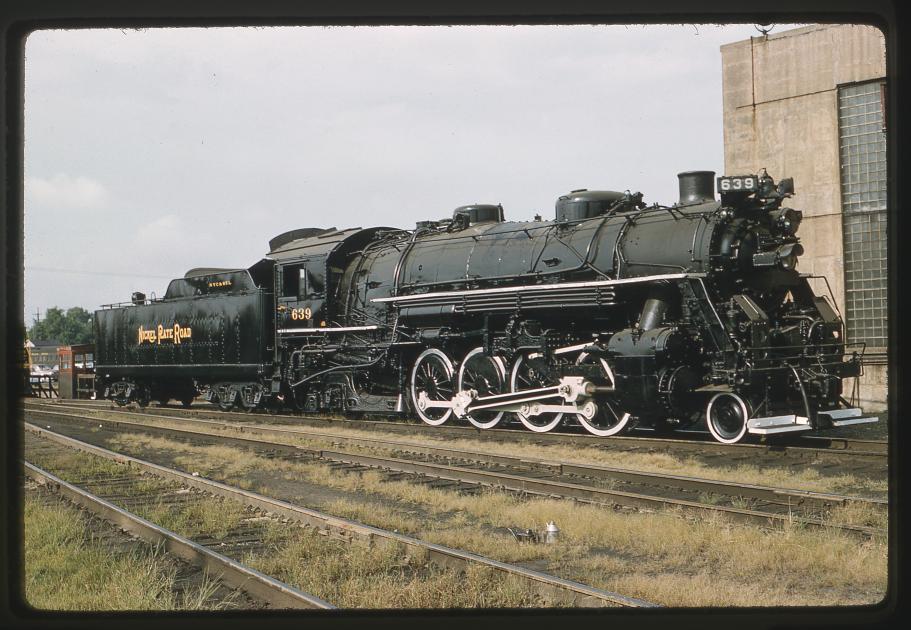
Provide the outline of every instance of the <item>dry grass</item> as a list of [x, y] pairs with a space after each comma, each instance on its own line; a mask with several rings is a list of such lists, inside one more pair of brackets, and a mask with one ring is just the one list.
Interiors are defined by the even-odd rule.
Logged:
[[540, 603], [529, 594], [522, 583], [512, 578], [504, 579], [490, 568], [475, 566], [469, 567], [466, 572], [439, 569], [428, 564], [425, 558], [408, 556], [403, 548], [393, 545], [369, 546], [324, 539], [312, 530], [295, 528], [281, 545], [267, 555], [247, 556], [243, 561], [260, 570], [345, 608], [454, 608], [535, 606]]
[[83, 453], [67, 450], [40, 452], [32, 452], [27, 443], [26, 450], [27, 459], [38, 465], [44, 465], [50, 468], [68, 470], [68, 479], [86, 479], [98, 476], [103, 477], [119, 476], [124, 474], [124, 465], [97, 457], [88, 457]]
[[65, 504], [53, 505], [45, 504], [33, 495], [25, 495], [25, 597], [29, 604], [39, 609], [77, 611], [100, 610], [179, 610], [220, 609], [234, 606], [234, 597], [212, 599], [219, 584], [206, 576], [200, 583], [185, 588], [179, 583], [174, 562], [167, 559], [159, 549], [137, 544], [125, 551], [114, 551], [93, 536], [87, 526], [87, 520], [80, 511]]
[[322, 508], [328, 512], [336, 516], [365, 523], [369, 520], [375, 527], [407, 535], [416, 535], [421, 531], [416, 517], [416, 511], [392, 506], [359, 503], [348, 499], [339, 499], [330, 502]]
[[[290, 526], [278, 520], [253, 520], [241, 503], [208, 496], [205, 500], [174, 504], [165, 498], [157, 503], [132, 507], [135, 513], [191, 539], [203, 536], [220, 539], [241, 528], [249, 533], [251, 526], [261, 533], [265, 544], [272, 548], [267, 552], [245, 557], [242, 561], [280, 579], [343, 607], [391, 608], [414, 607], [515, 607], [540, 605], [541, 601], [529, 592], [523, 582], [482, 567], [470, 567], [465, 572], [434, 567], [423, 557], [406, 554], [407, 548], [394, 545], [370, 546], [330, 540], [309, 529]], [[257, 458], [230, 458], [231, 453], [216, 447], [203, 454], [193, 454], [172, 444], [203, 471], [228, 470], [235, 474], [247, 471], [250, 465], [262, 468]], [[79, 465], [80, 471], [104, 469], [115, 476], [124, 472], [121, 465], [105, 462], [98, 466], [93, 455], [76, 454], [77, 459], [72, 462], [70, 453], [48, 458]], [[187, 593], [185, 606], [204, 599], [200, 594]], [[146, 590], [156, 601], [163, 596], [150, 586]], [[162, 608], [177, 607], [173, 600], [161, 601]], [[97, 558], [85, 558], [89, 564], [98, 564]], [[64, 471], [60, 475], [71, 479], [71, 474]], [[86, 609], [97, 608], [93, 600]], [[144, 603], [136, 603], [140, 607], [149, 607]]]
[[204, 534], [217, 539], [225, 538], [231, 531], [239, 527], [247, 516], [242, 505], [236, 502], [224, 500], [218, 497], [208, 497], [203, 500], [192, 501], [178, 508], [161, 502], [146, 506], [139, 506], [133, 509], [138, 515], [188, 538], [194, 538]]
[[[837, 493], [855, 491], [859, 488], [875, 492], [886, 492], [887, 480], [860, 477], [847, 473], [835, 475], [821, 475], [818, 470], [808, 467], [795, 470], [789, 467], [760, 467], [747, 464], [720, 466], [701, 462], [696, 458], [682, 454], [622, 452], [587, 446], [549, 444], [544, 446], [524, 443], [498, 443], [494, 454], [489, 441], [467, 438], [435, 437], [416, 435], [403, 438], [400, 434], [344, 428], [325, 429], [307, 427], [307, 432], [320, 434], [341, 433], [355, 437], [392, 440], [420, 445], [459, 449], [484, 453], [607, 466], [647, 472], [655, 472], [778, 487]], [[307, 446], [320, 447], [312, 438], [289, 438], [286, 442]], [[387, 449], [364, 449], [392, 453]], [[341, 443], [347, 448], [357, 448]]]
[[886, 510], [877, 508], [867, 503], [850, 502], [845, 505], [833, 508], [828, 515], [828, 520], [834, 524], [871, 527], [886, 530], [888, 526], [888, 514]]
[[[723, 466], [703, 463], [694, 457], [683, 454], [665, 453], [645, 453], [614, 451], [591, 446], [549, 444], [539, 445], [517, 442], [496, 444], [496, 454], [606, 466], [639, 471], [663, 473], [768, 486], [834, 493], [866, 492], [884, 494], [887, 490], [887, 480], [855, 476], [849, 473], [822, 475], [817, 469], [807, 466], [796, 469], [789, 467], [761, 467], [742, 463]], [[392, 455], [396, 453], [390, 449], [358, 447], [332, 437], [333, 434], [360, 438], [385, 439], [422, 446], [432, 446], [491, 453], [491, 443], [486, 440], [418, 435], [404, 437], [400, 434], [383, 431], [371, 431], [339, 426], [327, 427], [306, 427], [308, 433], [325, 437], [275, 437], [276, 441], [312, 448], [322, 448], [334, 444], [353, 451], [363, 450]], [[173, 420], [144, 419], [159, 426], [176, 426]], [[269, 425], [257, 424], [256, 428], [269, 429]]]
[[[284, 477], [329, 487], [348, 494], [350, 498], [319, 507], [368, 524], [418, 535], [422, 539], [473, 551], [505, 561], [544, 561], [563, 576], [655, 601], [685, 605], [791, 605], [798, 602], [793, 591], [781, 587], [794, 581], [806, 603], [832, 602], [846, 604], [873, 603], [885, 593], [886, 543], [878, 539], [864, 543], [835, 531], [811, 531], [792, 525], [769, 531], [727, 522], [722, 516], [691, 520], [667, 511], [652, 514], [617, 511], [563, 500], [529, 499], [493, 491], [471, 496], [402, 481], [383, 481], [383, 474], [372, 470], [358, 475], [341, 474], [322, 464], [269, 460], [240, 450], [190, 445], [142, 436], [122, 436], [122, 444], [149, 444], [171, 449], [206, 470], [229, 470], [241, 476], [253, 470], [278, 472]], [[562, 530], [558, 544], [550, 546], [516, 544], [503, 528], [511, 526], [539, 528], [554, 519]], [[835, 514], [843, 522], [872, 518], [845, 508]], [[709, 587], [713, 581], [728, 585], [722, 589]], [[384, 508], [376, 508], [376, 499], [387, 501]], [[697, 588], [704, 580], [706, 589]]]

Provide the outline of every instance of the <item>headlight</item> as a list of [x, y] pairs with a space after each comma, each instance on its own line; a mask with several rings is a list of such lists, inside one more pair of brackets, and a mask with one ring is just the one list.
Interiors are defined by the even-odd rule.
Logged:
[[802, 212], [789, 208], [782, 208], [771, 213], [771, 219], [776, 231], [789, 236], [796, 233], [802, 219]]
[[791, 243], [780, 246], [777, 252], [778, 263], [784, 270], [791, 270], [796, 267], [798, 257], [803, 254], [803, 247], [798, 243]]

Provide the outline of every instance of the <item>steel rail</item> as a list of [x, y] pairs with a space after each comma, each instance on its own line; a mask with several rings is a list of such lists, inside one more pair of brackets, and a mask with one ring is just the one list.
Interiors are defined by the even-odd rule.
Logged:
[[821, 450], [830, 451], [858, 452], [863, 454], [888, 456], [888, 441], [867, 440], [852, 438], [846, 438], [835, 436], [813, 436], [805, 435], [798, 438], [800, 442], [807, 442], [807, 448], [813, 448]]
[[[185, 414], [222, 414], [249, 420], [263, 417], [274, 418], [290, 423], [315, 427], [342, 425], [368, 430], [410, 434], [417, 432], [429, 435], [497, 441], [518, 441], [545, 444], [567, 444], [599, 448], [648, 449], [675, 450], [700, 454], [771, 455], [790, 455], [805, 458], [834, 458], [841, 461], [848, 457], [885, 461], [888, 455], [888, 442], [824, 436], [794, 436], [760, 444], [741, 443], [737, 444], [725, 444], [708, 440], [708, 433], [680, 432], [677, 437], [623, 436], [598, 437], [585, 433], [573, 433], [557, 432], [535, 433], [520, 429], [496, 428], [482, 430], [472, 426], [443, 425], [432, 427], [417, 422], [354, 419], [350, 418], [279, 414], [262, 415], [245, 412], [221, 411], [212, 406], [210, 410], [164, 407], [158, 409]], [[51, 407], [59, 405], [81, 406], [86, 408], [109, 407], [110, 401], [70, 403], [38, 401], [26, 403], [31, 406]], [[113, 410], [154, 416], [159, 414], [119, 409]]]
[[871, 536], [883, 533], [875, 528], [829, 524], [819, 519], [778, 514], [753, 510], [704, 504], [698, 502], [616, 490], [558, 481], [452, 466], [323, 450], [319, 452], [320, 458], [337, 462], [431, 476], [436, 478], [460, 482], [468, 482], [520, 493], [572, 499], [646, 509], [677, 508], [696, 514], [711, 512], [723, 514], [733, 520], [763, 525], [793, 523], [824, 529], [838, 529], [857, 534]]
[[463, 467], [394, 458], [317, 449], [279, 443], [258, 439], [219, 435], [207, 432], [118, 421], [107, 421], [131, 426], [129, 430], [183, 434], [192, 437], [213, 439], [220, 442], [245, 447], [279, 449], [291, 454], [306, 454], [320, 460], [427, 476], [453, 482], [475, 484], [525, 494], [563, 498], [642, 509], [681, 509], [689, 513], [703, 515], [707, 512], [723, 514], [735, 521], [768, 526], [774, 524], [798, 523], [808, 527], [841, 530], [854, 534], [872, 536], [883, 533], [878, 529], [869, 527], [833, 524], [814, 518], [724, 506], [713, 505], [692, 501], [566, 482]]
[[437, 565], [462, 570], [469, 564], [483, 565], [504, 574], [524, 580], [544, 600], [573, 606], [594, 607], [614, 606], [633, 607], [658, 607], [658, 605], [641, 599], [626, 596], [523, 567], [502, 562], [473, 553], [419, 540], [412, 537], [337, 517], [280, 500], [116, 452], [24, 422], [26, 431], [72, 448], [135, 467], [160, 477], [239, 502], [305, 524], [331, 536], [347, 541], [360, 540], [374, 544], [398, 544], [428, 555]]
[[[884, 508], [888, 501], [873, 498], [855, 497], [807, 490], [780, 488], [669, 474], [648, 472], [605, 466], [542, 459], [531, 457], [516, 457], [487, 452], [433, 446], [411, 442], [349, 436], [337, 433], [314, 432], [295, 427], [282, 427], [258, 425], [253, 426], [215, 420], [146, 414], [162, 424], [187, 423], [250, 435], [287, 437], [294, 437], [339, 442], [362, 447], [395, 450], [443, 457], [448, 459], [467, 460], [485, 464], [505, 465], [515, 468], [534, 468], [558, 475], [570, 475], [599, 479], [606, 479], [657, 486], [668, 486], [690, 491], [707, 492], [738, 498], [749, 498], [795, 506], [811, 506], [820, 507], [842, 506], [852, 503], [865, 503]], [[206, 431], [198, 431], [183, 427], [168, 426], [163, 428], [205, 436], [226, 437]], [[104, 419], [103, 422], [146, 428], [148, 424], [123, 420]], [[88, 417], [54, 411], [42, 412], [89, 421]], [[264, 445], [279, 447], [280, 443], [254, 441]], [[318, 451], [323, 454], [330, 451]]]
[[335, 605], [273, 578], [121, 508], [24, 460], [25, 474], [82, 507], [153, 545], [161, 543], [166, 551], [191, 563], [209, 571], [231, 587], [242, 590], [276, 608], [307, 609], [336, 609]]

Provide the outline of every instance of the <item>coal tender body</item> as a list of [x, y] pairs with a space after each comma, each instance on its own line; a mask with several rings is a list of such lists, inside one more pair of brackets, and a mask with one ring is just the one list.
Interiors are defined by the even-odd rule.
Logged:
[[[576, 423], [597, 436], [616, 435], [638, 424], [666, 432], [704, 422], [718, 441], [733, 443], [750, 434], [773, 434], [874, 421], [843, 396], [843, 380], [861, 374], [861, 351], [846, 353], [841, 317], [826, 298], [817, 295], [795, 266], [802, 251], [796, 233], [802, 214], [782, 204], [794, 192], [790, 179], [776, 185], [766, 174], [718, 178], [720, 201], [714, 197], [714, 173], [699, 171], [680, 174], [680, 201], [671, 207], [644, 204], [640, 193], [578, 190], [557, 199], [554, 221], [505, 222], [501, 206], [479, 204], [460, 207], [446, 220], [420, 222], [415, 229], [294, 230], [274, 238], [260, 268], [271, 268], [271, 286], [265, 273], [258, 290], [271, 295], [272, 328], [264, 334], [256, 369], [232, 379], [207, 375], [194, 372], [193, 383], [223, 406], [288, 405], [300, 410], [352, 413], [413, 413], [431, 426], [459, 420], [484, 429], [514, 421], [537, 433]], [[190, 298], [172, 312], [175, 318], [196, 303]]]
[[188, 406], [202, 389], [225, 408], [238, 404], [252, 409], [263, 401], [263, 384], [272, 375], [274, 335], [273, 316], [272, 261], [262, 261], [248, 270], [193, 269], [183, 278], [172, 280], [163, 299], [149, 300], [141, 293], [134, 294], [132, 303], [109, 305], [95, 312], [96, 366], [97, 390], [122, 406], [134, 400], [144, 406], [152, 400], [177, 400]]

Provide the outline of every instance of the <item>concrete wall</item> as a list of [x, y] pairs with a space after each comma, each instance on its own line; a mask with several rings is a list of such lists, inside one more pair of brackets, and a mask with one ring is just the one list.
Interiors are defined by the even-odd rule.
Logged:
[[[886, 405], [888, 393], [888, 370], [886, 365], [864, 365], [864, 373], [859, 380], [859, 400], [861, 407], [867, 411], [882, 411], [886, 409]], [[850, 381], [845, 382], [845, 399], [850, 393]]]
[[[877, 28], [858, 25], [827, 25], [807, 27], [721, 46], [722, 61], [725, 175], [756, 173], [764, 167], [773, 178], [794, 177], [795, 196], [786, 204], [802, 211], [804, 218], [798, 233], [805, 250], [798, 267], [799, 271], [827, 276], [840, 312], [845, 313], [837, 91], [839, 85], [885, 77], [885, 39]], [[862, 381], [862, 396], [871, 406], [885, 403], [885, 368], [869, 366]], [[812, 281], [817, 292], [826, 293], [825, 283]]]

